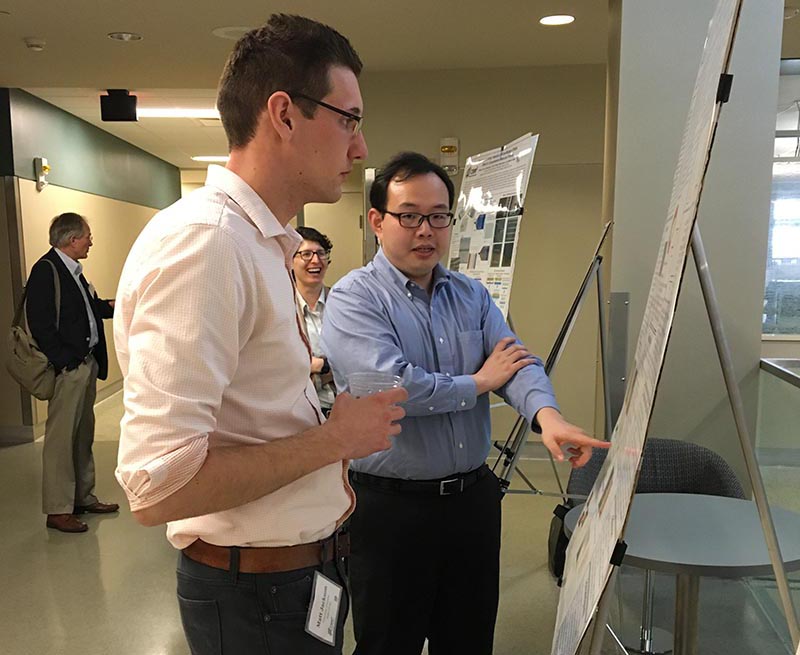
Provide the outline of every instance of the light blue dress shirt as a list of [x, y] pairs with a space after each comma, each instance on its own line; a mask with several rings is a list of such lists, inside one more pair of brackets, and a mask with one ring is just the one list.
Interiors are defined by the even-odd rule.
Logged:
[[90, 331], [88, 347], [91, 349], [99, 342], [99, 334], [96, 321], [90, 300], [84, 287], [80, 280], [83, 268], [81, 263], [74, 260], [57, 248], [54, 249], [71, 274], [81, 293], [86, 307]]
[[[358, 371], [382, 371], [400, 376], [409, 395], [401, 434], [394, 438], [392, 448], [352, 462], [353, 470], [386, 477], [421, 480], [442, 478], [475, 469], [485, 462], [491, 446], [491, 428], [488, 392], [478, 397], [472, 375], [478, 371], [501, 338], [514, 336], [485, 288], [479, 282], [438, 265], [434, 271], [434, 282], [431, 296], [394, 267], [380, 250], [371, 263], [348, 274], [333, 287], [327, 301], [322, 331], [322, 350], [327, 353], [338, 390], [346, 390], [347, 374]], [[540, 360], [522, 369], [496, 392], [530, 421], [542, 407], [557, 407], [554, 392]]]

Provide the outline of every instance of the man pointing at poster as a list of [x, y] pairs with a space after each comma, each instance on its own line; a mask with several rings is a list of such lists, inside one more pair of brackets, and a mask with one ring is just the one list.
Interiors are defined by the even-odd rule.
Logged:
[[442, 168], [418, 153], [400, 153], [384, 166], [371, 188], [368, 219], [382, 246], [372, 263], [349, 274], [334, 286], [328, 299], [322, 341], [340, 390], [346, 389], [347, 374], [358, 371], [379, 371], [400, 376], [409, 395], [401, 440], [395, 440], [391, 449], [353, 462], [351, 475], [358, 501], [351, 525], [351, 576], [356, 655], [419, 654], [427, 637], [431, 653], [491, 654], [498, 601], [501, 491], [499, 482], [484, 463], [490, 448], [489, 392], [494, 390], [530, 421], [541, 425], [543, 442], [559, 461], [564, 459], [563, 445], [573, 466], [582, 466], [590, 458], [592, 446], [608, 447], [562, 419], [541, 361], [531, 355], [512, 333], [483, 285], [463, 275], [447, 270], [438, 263], [448, 250], [454, 193], [453, 183]]

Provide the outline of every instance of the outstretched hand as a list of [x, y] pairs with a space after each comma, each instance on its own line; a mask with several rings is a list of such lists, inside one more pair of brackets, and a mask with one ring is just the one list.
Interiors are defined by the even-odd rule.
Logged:
[[564, 446], [569, 455], [568, 460], [573, 468], [579, 468], [585, 465], [591, 457], [593, 448], [609, 448], [611, 443], [590, 437], [584, 430], [566, 421], [556, 409], [546, 406], [537, 412], [536, 419], [542, 429], [542, 440], [556, 461], [561, 462], [565, 460]]

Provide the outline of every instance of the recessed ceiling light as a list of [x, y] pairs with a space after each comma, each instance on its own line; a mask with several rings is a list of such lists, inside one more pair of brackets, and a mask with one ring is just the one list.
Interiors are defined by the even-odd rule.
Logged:
[[570, 15], [552, 15], [541, 18], [539, 21], [542, 25], [553, 26], [565, 25], [574, 22], [575, 17]]
[[226, 27], [220, 27], [213, 29], [211, 33], [216, 37], [231, 40], [237, 41], [246, 33], [255, 28], [248, 26], [228, 26]]
[[140, 41], [144, 38], [140, 34], [131, 32], [112, 32], [107, 34], [108, 38], [119, 41], [126, 42], [135, 42]]
[[137, 108], [137, 114], [139, 118], [185, 118], [208, 119], [219, 119], [219, 112], [213, 108]]
[[195, 161], [209, 163], [224, 163], [229, 160], [229, 156], [194, 156], [190, 158]]

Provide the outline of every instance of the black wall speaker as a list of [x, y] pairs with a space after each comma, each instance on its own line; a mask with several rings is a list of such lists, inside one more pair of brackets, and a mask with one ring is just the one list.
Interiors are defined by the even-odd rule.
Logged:
[[129, 90], [119, 89], [108, 89], [108, 95], [100, 96], [101, 121], [137, 121], [136, 107], [137, 103], [137, 96], [129, 94]]

